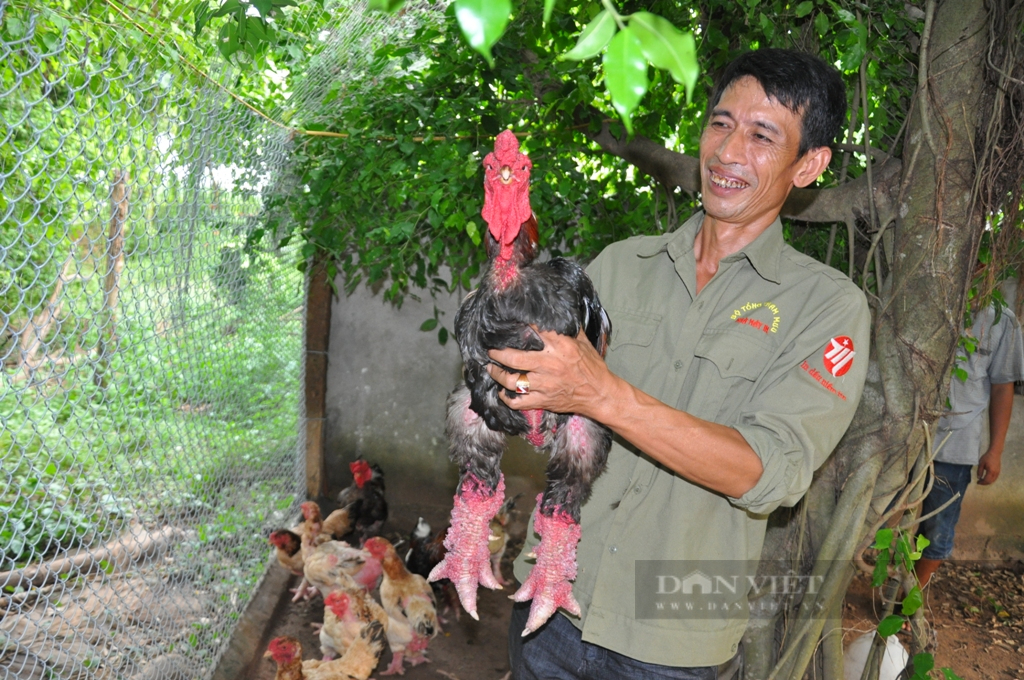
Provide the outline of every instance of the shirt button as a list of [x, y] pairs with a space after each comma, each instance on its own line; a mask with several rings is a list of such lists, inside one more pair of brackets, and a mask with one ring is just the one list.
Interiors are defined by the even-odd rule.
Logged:
[[674, 367], [676, 370], [680, 370], [682, 368], [683, 364], [682, 360], [678, 360], [674, 362]]
[[609, 552], [613, 554], [617, 552], [618, 549], [617, 546], [610, 546], [609, 548]]
[[640, 485], [636, 485], [635, 487], [634, 485], [634, 493], [636, 494], [640, 494], [642, 490], [642, 488]]
[[699, 311], [703, 309], [704, 305], [704, 301], [701, 301], [698, 305], [698, 309]]

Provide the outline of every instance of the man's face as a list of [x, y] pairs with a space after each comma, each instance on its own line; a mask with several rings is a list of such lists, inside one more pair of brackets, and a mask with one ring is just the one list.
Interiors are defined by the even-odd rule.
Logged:
[[700, 148], [703, 205], [708, 216], [727, 223], [742, 226], [773, 221], [793, 186], [805, 186], [817, 179], [817, 174], [808, 178], [807, 160], [811, 153], [797, 160], [801, 136], [801, 117], [765, 94], [760, 84], [753, 77], [747, 76], [735, 81], [726, 88], [714, 109], [702, 134]]

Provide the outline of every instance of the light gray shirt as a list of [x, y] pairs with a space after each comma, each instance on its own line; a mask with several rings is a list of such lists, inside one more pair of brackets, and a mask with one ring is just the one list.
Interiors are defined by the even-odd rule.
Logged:
[[935, 461], [973, 466], [979, 463], [985, 418], [981, 417], [989, 403], [991, 385], [1009, 383], [1024, 379], [1024, 341], [1019, 323], [1011, 310], [1003, 306], [997, 323], [995, 308], [990, 305], [975, 314], [974, 324], [966, 333], [977, 341], [977, 347], [964, 359], [958, 358], [956, 366], [967, 371], [967, 380], [961, 380], [955, 376], [951, 379], [949, 395], [950, 410], [939, 422], [935, 441], [937, 445], [948, 437], [936, 456]]

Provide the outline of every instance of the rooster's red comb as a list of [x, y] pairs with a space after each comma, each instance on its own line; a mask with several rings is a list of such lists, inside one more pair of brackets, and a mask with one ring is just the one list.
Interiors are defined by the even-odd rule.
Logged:
[[519, 150], [519, 141], [515, 134], [510, 130], [503, 130], [497, 137], [495, 141], [494, 151], [497, 156], [502, 156], [508, 154], [516, 154]]

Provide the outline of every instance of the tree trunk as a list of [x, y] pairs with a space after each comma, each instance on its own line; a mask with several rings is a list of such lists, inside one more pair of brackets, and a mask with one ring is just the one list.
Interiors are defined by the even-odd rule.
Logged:
[[105, 387], [110, 358], [114, 351], [117, 343], [116, 326], [116, 311], [119, 298], [120, 278], [124, 265], [123, 249], [124, 241], [124, 228], [129, 211], [128, 171], [116, 169], [111, 172], [112, 182], [110, 195], [111, 213], [107, 242], [103, 288], [103, 306], [100, 316], [102, 326], [98, 329], [97, 350], [97, 359], [94, 381], [99, 387]]

